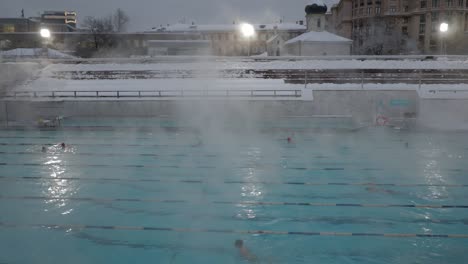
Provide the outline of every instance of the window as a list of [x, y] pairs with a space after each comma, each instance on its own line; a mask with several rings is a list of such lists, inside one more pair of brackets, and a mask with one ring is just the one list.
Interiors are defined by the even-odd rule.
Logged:
[[408, 17], [404, 17], [403, 19], [403, 23], [406, 24], [408, 24], [409, 20], [409, 18]]
[[446, 0], [446, 6], [448, 7], [452, 7], [453, 5], [453, 0]]
[[459, 7], [463, 7], [463, 0], [459, 0], [458, 5]]
[[432, 12], [431, 14], [431, 18], [432, 32], [437, 32], [439, 28], [439, 22], [438, 24], [439, 18], [439, 14], [436, 12]]
[[375, 12], [378, 16], [379, 15], [381, 14], [381, 7], [377, 7], [375, 8]]
[[432, 0], [432, 7], [436, 8], [439, 7], [439, 0]]
[[367, 10], [367, 15], [371, 15], [372, 8], [370, 7], [368, 7]]
[[320, 17], [317, 21], [317, 27], [320, 28], [321, 28], [321, 21]]
[[427, 1], [425, 0], [421, 1], [420, 2], [420, 8], [426, 8], [427, 6]]
[[390, 13], [395, 13], [396, 11], [396, 7], [394, 6], [390, 6]]
[[404, 12], [409, 12], [409, 6], [407, 5], [405, 6], [404, 7]]
[[420, 15], [420, 19], [419, 34], [424, 34], [425, 32], [426, 23], [426, 19], [425, 15]]
[[406, 26], [404, 26], [403, 25], [402, 30], [403, 35], [408, 35], [408, 27]]
[[465, 17], [465, 32], [467, 32], [468, 30], [468, 14], [466, 14]]
[[367, 3], [368, 6], [373, 4], [372, 1], [373, 0], [368, 0]]
[[425, 14], [421, 14], [423, 15], [420, 15], [420, 23], [425, 23], [426, 22], [426, 18]]
[[3, 32], [8, 33], [16, 32], [15, 31], [15, 26], [11, 24], [5, 24], [3, 27]]

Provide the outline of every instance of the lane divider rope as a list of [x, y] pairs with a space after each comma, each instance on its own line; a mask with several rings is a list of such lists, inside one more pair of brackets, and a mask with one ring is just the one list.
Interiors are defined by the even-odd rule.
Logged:
[[[371, 187], [375, 186], [382, 187], [440, 187], [461, 188], [468, 187], [468, 184], [408, 184], [386, 183], [381, 183], [361, 182], [355, 183], [333, 182], [327, 182], [323, 183], [317, 182], [291, 182], [257, 181], [239, 181], [223, 180], [225, 181], [218, 181], [225, 184], [247, 184], [280, 185], [295, 185], [318, 186], [362, 186]], [[0, 180], [5, 181], [17, 181], [40, 180], [46, 180], [50, 181], [59, 180], [82, 181], [111, 182], [157, 182], [180, 183], [197, 184], [210, 183], [213, 181], [194, 180], [182, 179], [178, 180], [166, 179], [148, 179], [142, 178], [138, 179], [110, 178], [98, 178], [76, 177], [51, 177], [29, 176], [15, 176], [9, 177], [0, 175]]]
[[[127, 164], [120, 165], [112, 164], [61, 164], [53, 163], [49, 164], [41, 163], [9, 163], [1, 162], [0, 166], [50, 166], [79, 167], [90, 167], [113, 168], [117, 167], [120, 168], [171, 168], [200, 169], [227, 169], [224, 167], [206, 166], [181, 167], [177, 165], [149, 165]], [[281, 167], [265, 165], [255, 166], [244, 166], [232, 167], [230, 168], [243, 169], [277, 169], [289, 170], [310, 171], [340, 171], [351, 170], [374, 171], [383, 171], [388, 169], [377, 168], [367, 168], [351, 169], [327, 167], [325, 168], [301, 167]], [[461, 169], [441, 169], [441, 170], [453, 172], [465, 172]], [[387, 170], [392, 170], [390, 168]]]
[[468, 234], [437, 234], [397, 233], [386, 233], [336, 232], [324, 232], [302, 231], [283, 231], [261, 230], [238, 230], [228, 229], [180, 228], [160, 227], [138, 226], [116, 226], [94, 225], [61, 224], [27, 224], [23, 225], [0, 222], [0, 228], [25, 228], [61, 229], [65, 230], [74, 229], [86, 229], [113, 230], [136, 231], [162, 231], [184, 233], [217, 233], [240, 234], [249, 235], [253, 234], [260, 235], [285, 235], [308, 236], [344, 237], [374, 237], [397, 238], [447, 238], [468, 239]]
[[[263, 206], [299, 206], [322, 207], [362, 207], [385, 208], [422, 208], [445, 209], [468, 209], [468, 205], [440, 205], [418, 204], [368, 204], [346, 203], [320, 203], [298, 202], [267, 202], [245, 201], [238, 202], [228, 201], [211, 201], [212, 204], [242, 205]], [[48, 196], [0, 196], [0, 199], [11, 200], [45, 200], [50, 201], [59, 200], [81, 201], [86, 202], [137, 202], [160, 203], [172, 203], [189, 204], [193, 202], [186, 200], [151, 199], [127, 198], [103, 198], [81, 197], [70, 197]]]

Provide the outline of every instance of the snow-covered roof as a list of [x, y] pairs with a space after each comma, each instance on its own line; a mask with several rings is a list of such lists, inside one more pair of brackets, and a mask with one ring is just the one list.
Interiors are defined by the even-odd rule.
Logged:
[[323, 6], [324, 5], [326, 4], [321, 0], [313, 0], [309, 1], [310, 6], [311, 5], [314, 4]]
[[353, 41], [351, 40], [326, 31], [319, 32], [313, 31], [312, 31], [300, 35], [286, 42], [285, 45], [290, 44], [301, 41], [304, 42], [335, 42], [346, 43], [350, 43]]
[[[157, 27], [150, 30], [152, 32], [214, 32], [230, 32], [239, 30], [240, 24], [202, 24], [198, 25], [186, 24], [175, 24], [167, 26]], [[253, 25], [256, 31], [273, 30], [306, 30], [306, 26], [293, 23], [277, 23], [273, 24], [255, 24]]]

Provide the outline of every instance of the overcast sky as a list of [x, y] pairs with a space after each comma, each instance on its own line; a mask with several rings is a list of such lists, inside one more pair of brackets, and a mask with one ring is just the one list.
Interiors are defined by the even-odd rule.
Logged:
[[[119, 7], [126, 11], [131, 20], [129, 30], [136, 31], [142, 31], [161, 24], [174, 24], [184, 19], [189, 23], [193, 21], [200, 24], [221, 23], [230, 23], [234, 20], [245, 21], [255, 23], [268, 23], [278, 21], [280, 17], [284, 17], [285, 21], [295, 21], [303, 19], [305, 15], [304, 6], [314, 0], [1, 0], [0, 17], [19, 17], [24, 7], [26, 17], [35, 16], [40, 12], [46, 10], [74, 10], [78, 12], [79, 21], [88, 16], [104, 16], [109, 14], [115, 9]], [[330, 5], [339, 1], [337, 0], [322, 0]]]

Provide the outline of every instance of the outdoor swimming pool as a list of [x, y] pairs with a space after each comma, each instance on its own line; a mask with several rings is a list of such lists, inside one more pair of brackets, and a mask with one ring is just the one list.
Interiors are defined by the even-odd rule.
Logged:
[[[468, 244], [468, 164], [468, 136], [464, 133], [409, 132], [380, 128], [368, 128], [355, 131], [306, 129], [284, 123], [276, 129], [268, 129], [268, 123], [254, 133], [224, 130], [220, 133], [208, 134], [181, 127], [177, 122], [156, 119], [132, 120], [78, 120], [65, 122], [63, 130], [51, 131], [27, 130], [0, 130], [0, 240], [0, 263], [245, 263], [234, 246], [235, 239], [243, 239], [247, 248], [258, 257], [260, 263], [465, 263]], [[68, 144], [65, 150], [55, 145], [61, 142]], [[41, 151], [41, 146], [47, 146], [47, 153]], [[291, 145], [285, 139], [292, 136]]]

